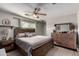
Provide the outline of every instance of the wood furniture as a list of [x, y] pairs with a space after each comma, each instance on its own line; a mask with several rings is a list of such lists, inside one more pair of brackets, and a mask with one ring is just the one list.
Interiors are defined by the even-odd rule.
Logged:
[[0, 41], [0, 49], [3, 48], [1, 40]]
[[44, 56], [50, 49], [54, 47], [53, 41], [50, 41], [45, 44], [37, 48], [32, 50], [32, 55], [35, 56]]
[[[39, 47], [35, 49], [32, 49], [32, 55], [37, 56], [42, 56], [46, 54], [51, 48], [53, 48], [54, 45], [52, 40]], [[14, 34], [15, 32], [15, 36], [16, 38], [16, 34], [20, 33], [29, 32], [35, 32], [35, 29], [24, 29], [16, 28]], [[22, 48], [17, 45], [16, 45], [18, 50], [20, 50], [18, 51], [24, 54], [22, 55], [27, 55], [27, 53], [22, 49], [24, 48]], [[51, 37], [51, 39], [52, 39], [52, 38]]]
[[12, 29], [14, 27], [12, 26], [0, 25], [0, 27], [7, 27]]
[[[69, 23], [64, 23], [66, 24], [62, 23], [64, 24], [55, 24], [55, 27], [58, 26], [56, 27], [60, 26], [58, 27], [60, 28], [56, 28], [56, 30], [50, 35], [53, 37], [54, 43], [55, 45], [63, 47], [70, 49], [77, 50], [77, 34], [74, 30], [75, 28], [73, 24]], [[60, 29], [61, 26], [65, 28], [61, 28]], [[65, 27], [65, 26], [66, 26], [67, 27]], [[64, 29], [65, 29], [65, 30], [64, 31]]]
[[76, 33], [61, 33], [55, 32], [57, 33], [53, 33], [51, 34], [53, 38], [55, 44], [61, 46], [72, 49], [75, 49], [76, 51], [77, 47], [76, 45], [76, 41], [77, 37], [76, 39]]
[[[54, 45], [52, 41], [50, 41], [45, 44], [35, 49], [32, 49], [32, 56], [45, 56], [48, 51], [52, 48], [54, 47]], [[24, 48], [22, 48], [17, 45], [16, 44], [16, 48], [17, 48], [19, 52], [25, 56], [27, 56], [27, 53], [22, 49]]]
[[7, 52], [8, 52], [15, 49], [14, 40], [2, 40], [3, 49], [4, 47], [6, 51]]

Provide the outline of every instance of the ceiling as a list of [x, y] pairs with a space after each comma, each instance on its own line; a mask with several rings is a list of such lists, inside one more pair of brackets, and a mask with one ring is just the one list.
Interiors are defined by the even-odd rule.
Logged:
[[54, 5], [51, 3], [0, 3], [0, 9], [2, 9], [8, 11], [12, 13], [14, 13], [18, 15], [20, 15], [24, 17], [32, 18], [34, 17], [29, 17], [25, 15], [24, 14], [28, 12], [31, 12], [35, 9], [33, 8], [40, 7], [41, 8], [41, 12], [43, 12], [47, 14], [47, 16], [41, 16], [40, 19], [46, 19], [48, 17], [57, 18], [61, 16], [64, 16], [77, 13], [77, 12], [79, 8], [79, 4], [77, 3], [57, 3]]

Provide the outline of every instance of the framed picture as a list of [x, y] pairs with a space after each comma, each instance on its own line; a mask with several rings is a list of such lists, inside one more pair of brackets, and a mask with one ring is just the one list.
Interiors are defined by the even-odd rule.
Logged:
[[11, 25], [10, 21], [8, 20], [10, 19], [3, 19], [2, 22], [3, 25]]

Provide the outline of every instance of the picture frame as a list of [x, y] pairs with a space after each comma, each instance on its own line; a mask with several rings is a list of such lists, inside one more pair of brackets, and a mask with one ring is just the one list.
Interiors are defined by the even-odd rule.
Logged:
[[2, 25], [9, 25], [7, 26], [11, 25], [11, 21], [10, 23], [9, 19], [6, 18], [2, 20]]

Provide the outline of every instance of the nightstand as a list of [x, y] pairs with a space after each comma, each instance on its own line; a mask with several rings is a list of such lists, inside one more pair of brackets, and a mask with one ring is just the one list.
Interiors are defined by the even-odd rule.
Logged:
[[14, 50], [15, 48], [14, 40], [2, 40], [3, 49], [4, 47], [6, 51], [7, 52]]

